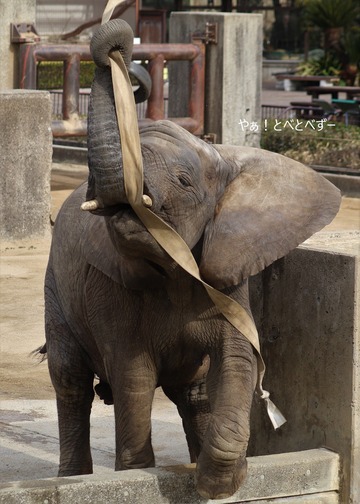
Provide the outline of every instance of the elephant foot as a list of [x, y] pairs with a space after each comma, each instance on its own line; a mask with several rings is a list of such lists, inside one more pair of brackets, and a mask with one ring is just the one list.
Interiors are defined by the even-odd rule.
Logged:
[[196, 480], [196, 488], [201, 497], [208, 499], [223, 499], [232, 496], [238, 489], [246, 478], [247, 472], [247, 463], [246, 459], [240, 458], [232, 468], [226, 467], [216, 473], [209, 471], [204, 472], [201, 468], [197, 467]]
[[121, 454], [117, 455], [115, 463], [115, 471], [119, 471], [133, 469], [139, 469], [155, 467], [155, 460], [154, 453], [150, 444], [146, 449], [144, 446], [143, 450], [137, 453], [132, 453], [128, 450], [124, 450]]
[[60, 468], [58, 472], [58, 477], [65, 477], [82, 475], [93, 474], [93, 470], [92, 463], [91, 463], [84, 467], [78, 468], [68, 468], [64, 469]]

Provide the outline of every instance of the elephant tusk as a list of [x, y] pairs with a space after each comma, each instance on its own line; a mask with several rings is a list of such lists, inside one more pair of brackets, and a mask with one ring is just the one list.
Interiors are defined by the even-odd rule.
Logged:
[[[92, 211], [96, 210], [100, 208], [100, 206], [99, 202], [95, 199], [94, 200], [90, 200], [85, 202], [81, 204], [81, 210], [86, 211]], [[143, 195], [142, 198], [142, 203], [145, 207], [150, 208], [152, 207], [152, 199], [147, 195]]]
[[153, 203], [152, 204], [152, 199], [147, 195], [142, 195], [142, 203], [145, 207], [150, 208], [151, 208]]
[[93, 200], [87, 201], [81, 204], [81, 210], [86, 211], [92, 211], [96, 210], [101, 207], [100, 206], [99, 202], [95, 199]]

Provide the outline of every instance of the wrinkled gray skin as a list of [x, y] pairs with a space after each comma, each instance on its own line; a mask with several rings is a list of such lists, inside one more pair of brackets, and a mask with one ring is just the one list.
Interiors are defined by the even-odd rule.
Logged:
[[[89, 442], [89, 418], [94, 392], [94, 374], [101, 379], [95, 390], [108, 403], [114, 403], [116, 426], [116, 470], [154, 466], [150, 417], [155, 387], [160, 386], [177, 407], [182, 418], [192, 461], [197, 461], [196, 482], [198, 493], [207, 498], [220, 498], [234, 494], [246, 475], [246, 452], [249, 436], [249, 416], [256, 379], [256, 359], [250, 343], [219, 314], [202, 287], [171, 260], [153, 239], [128, 206], [124, 191], [118, 130], [116, 126], [109, 67], [98, 67], [93, 85], [89, 124], [89, 183], [76, 190], [65, 203], [56, 221], [46, 279], [46, 346], [51, 377], [56, 391], [60, 434], [60, 476], [92, 473], [92, 464]], [[316, 173], [296, 162], [276, 154], [252, 148], [208, 145], [173, 123], [161, 120], [141, 132], [145, 184], [144, 191], [153, 201], [152, 210], [178, 231], [192, 250], [205, 280], [235, 299], [250, 313], [247, 278], [288, 252], [332, 220], [338, 209], [340, 197], [338, 190]], [[92, 48], [95, 61], [107, 65], [98, 56], [104, 46], [120, 48], [128, 62], [132, 38], [123, 22], [112, 22], [110, 29], [104, 25], [93, 39]], [[94, 197], [101, 201], [104, 210], [92, 213], [80, 211], [81, 202]]]

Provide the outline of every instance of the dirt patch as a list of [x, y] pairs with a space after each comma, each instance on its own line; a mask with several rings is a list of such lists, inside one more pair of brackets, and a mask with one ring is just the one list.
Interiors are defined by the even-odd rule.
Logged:
[[33, 351], [44, 343], [45, 339], [44, 328], [44, 313], [43, 284], [48, 257], [50, 244], [49, 240], [36, 241], [30, 240], [19, 242], [1, 242], [0, 247], [0, 292], [1, 296], [0, 319], [0, 345], [1, 349], [0, 366], [0, 399], [18, 398], [31, 399], [42, 399], [55, 397], [49, 376], [46, 362], [40, 363], [40, 358], [34, 355]]
[[[1, 299], [0, 310], [0, 399], [53, 399], [55, 395], [48, 372], [47, 361], [41, 362], [41, 358], [32, 352], [45, 343], [44, 319], [44, 300], [43, 289], [45, 273], [50, 249], [51, 238], [46, 239], [30, 239], [18, 241], [0, 241], [0, 295]], [[51, 216], [54, 221], [62, 204], [75, 188], [81, 184], [87, 177], [87, 167], [83, 165], [54, 164], [52, 168], [52, 188], [51, 195], [52, 205]]]

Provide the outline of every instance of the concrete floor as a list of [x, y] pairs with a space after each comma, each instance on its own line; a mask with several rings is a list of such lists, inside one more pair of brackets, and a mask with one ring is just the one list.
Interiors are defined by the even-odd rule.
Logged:
[[[54, 396], [48, 375], [46, 363], [39, 364], [29, 353], [44, 342], [43, 317], [43, 280], [50, 243], [49, 239], [40, 241], [32, 240], [18, 243], [1, 243], [1, 288], [2, 306], [0, 316], [1, 329], [0, 410], [0, 482], [51, 477], [57, 474], [58, 454], [57, 423]], [[174, 407], [159, 390], [154, 401], [153, 418], [153, 442], [157, 465], [162, 466], [189, 462], [186, 444], [179, 417]], [[95, 472], [112, 470], [114, 463], [114, 424], [112, 407], [106, 406], [99, 400], [94, 401], [91, 433]], [[54, 165], [52, 181], [52, 214], [54, 219], [60, 205], [75, 186], [86, 179], [87, 173], [85, 166]], [[360, 231], [360, 199], [344, 199], [340, 212], [328, 229]]]
[[[53, 477], [57, 475], [58, 463], [58, 434], [56, 404], [54, 399], [10, 399], [1, 401], [0, 408], [0, 482], [5, 482]], [[152, 439], [157, 466], [169, 466], [179, 464], [185, 464], [190, 462], [187, 447], [180, 420], [175, 407], [167, 399], [159, 388], [156, 393], [152, 415]], [[94, 401], [91, 417], [91, 445], [95, 473], [114, 471], [115, 461], [115, 445], [113, 407], [104, 405], [97, 397]]]

